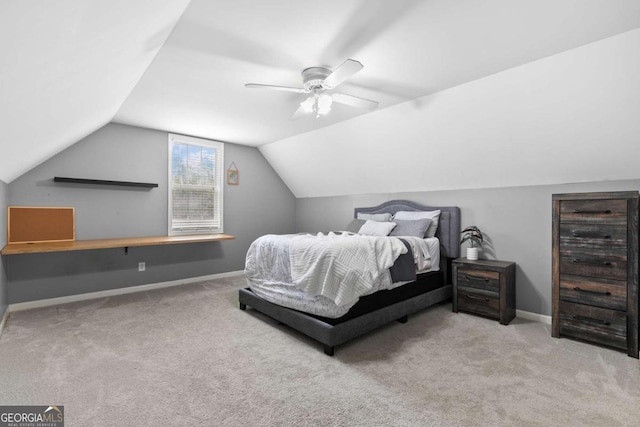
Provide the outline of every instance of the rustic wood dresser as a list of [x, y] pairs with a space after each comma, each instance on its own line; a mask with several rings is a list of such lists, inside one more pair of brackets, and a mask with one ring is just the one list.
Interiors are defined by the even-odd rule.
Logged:
[[593, 193], [556, 194], [552, 196], [553, 210], [552, 223], [552, 268], [553, 284], [552, 307], [552, 337], [566, 336], [626, 351], [628, 355], [635, 358], [639, 357], [638, 300], [638, 212], [639, 192], [600, 192]]

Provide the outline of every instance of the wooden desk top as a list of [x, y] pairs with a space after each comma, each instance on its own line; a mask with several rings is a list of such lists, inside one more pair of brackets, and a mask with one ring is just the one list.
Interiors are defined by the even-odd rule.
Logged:
[[85, 240], [80, 240], [61, 242], [17, 243], [7, 244], [0, 253], [6, 255], [33, 253], [58, 252], [112, 248], [121, 248], [141, 246], [148, 246], [192, 243], [231, 240], [235, 239], [235, 236], [223, 234], [212, 234], [210, 235], [186, 235], [172, 236], [140, 237], [107, 239]]

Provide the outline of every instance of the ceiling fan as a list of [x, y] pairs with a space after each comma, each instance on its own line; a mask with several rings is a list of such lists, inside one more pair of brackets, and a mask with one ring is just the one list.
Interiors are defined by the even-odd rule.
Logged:
[[334, 70], [324, 67], [310, 67], [302, 71], [303, 84], [302, 88], [250, 83], [244, 85], [248, 88], [270, 89], [305, 94], [311, 94], [300, 105], [290, 118], [290, 120], [296, 120], [309, 113], [315, 113], [316, 118], [329, 113], [333, 102], [373, 111], [380, 104], [375, 101], [347, 94], [332, 92], [330, 95], [327, 91], [333, 90], [347, 79], [362, 69], [363, 65], [359, 61], [348, 59]]

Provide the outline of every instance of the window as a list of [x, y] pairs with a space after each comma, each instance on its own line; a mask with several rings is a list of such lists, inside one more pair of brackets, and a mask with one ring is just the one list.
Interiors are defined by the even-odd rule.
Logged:
[[200, 234], [223, 233], [223, 165], [224, 147], [223, 143], [196, 138], [169, 134], [169, 235], [184, 234]]

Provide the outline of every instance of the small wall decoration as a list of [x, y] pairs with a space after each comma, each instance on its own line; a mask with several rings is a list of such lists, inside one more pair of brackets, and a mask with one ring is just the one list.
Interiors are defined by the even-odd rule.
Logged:
[[230, 185], [239, 185], [239, 171], [236, 166], [235, 162], [232, 162], [230, 166], [227, 170], [227, 184]]

